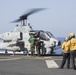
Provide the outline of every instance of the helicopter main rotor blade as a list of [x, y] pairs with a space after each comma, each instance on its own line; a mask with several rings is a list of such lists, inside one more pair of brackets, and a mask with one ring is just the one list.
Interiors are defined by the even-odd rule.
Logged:
[[21, 20], [22, 19], [18, 19], [13, 21], [10, 23], [20, 22]]
[[35, 8], [33, 9], [32, 9], [23, 15], [19, 17], [21, 18], [19, 19], [27, 19], [28, 16], [40, 11], [46, 9], [44, 8], [36, 8], [38, 9]]
[[40, 11], [44, 10], [45, 9], [47, 8], [36, 8], [38, 9], [35, 8], [30, 10], [29, 11], [21, 16], [20, 17], [20, 18], [14, 21], [12, 21], [12, 23], [19, 22], [26, 19], [26, 21], [28, 16]]

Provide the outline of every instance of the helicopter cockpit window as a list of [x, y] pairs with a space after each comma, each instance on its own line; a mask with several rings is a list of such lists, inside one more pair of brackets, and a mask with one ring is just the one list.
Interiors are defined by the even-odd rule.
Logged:
[[49, 38], [47, 37], [45, 32], [40, 32], [40, 38], [43, 40], [47, 40]]
[[46, 33], [51, 39], [53, 37], [54, 38], [53, 34], [49, 32], [46, 32]]

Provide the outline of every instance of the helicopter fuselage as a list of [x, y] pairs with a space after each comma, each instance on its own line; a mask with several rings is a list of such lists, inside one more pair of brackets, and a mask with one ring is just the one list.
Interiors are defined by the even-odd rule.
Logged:
[[[48, 32], [41, 30], [33, 30], [31, 26], [19, 26], [17, 25], [12, 32], [8, 32], [1, 34], [0, 35], [0, 39], [1, 39], [4, 41], [0, 43], [0, 49], [3, 49], [17, 51], [22, 51], [23, 49], [22, 50], [22, 45], [24, 45], [24, 49], [25, 47], [28, 51], [29, 53], [30, 51], [30, 42], [28, 41], [30, 36], [29, 34], [31, 33], [35, 34], [39, 32], [40, 32], [40, 40], [44, 42], [44, 46], [46, 50], [46, 54], [48, 54], [51, 50], [51, 48], [53, 48], [57, 46], [59, 46], [60, 42], [60, 41], [56, 39], [53, 35], [54, 34], [52, 34], [49, 32]], [[19, 43], [19, 45], [16, 44]]]

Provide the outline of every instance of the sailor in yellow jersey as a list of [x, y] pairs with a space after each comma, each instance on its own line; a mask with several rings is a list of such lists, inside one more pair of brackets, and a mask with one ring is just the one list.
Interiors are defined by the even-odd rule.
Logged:
[[67, 43], [69, 39], [68, 37], [65, 37], [64, 42], [62, 44], [63, 56], [62, 62], [60, 68], [61, 69], [62, 67], [63, 69], [66, 62], [67, 59], [67, 67], [69, 70], [70, 66], [70, 53], [69, 46], [67, 46]]
[[71, 63], [73, 69], [76, 70], [75, 62], [76, 50], [76, 39], [74, 33], [70, 33], [70, 35], [69, 35], [71, 39], [70, 40], [67, 45], [70, 46], [70, 51]]

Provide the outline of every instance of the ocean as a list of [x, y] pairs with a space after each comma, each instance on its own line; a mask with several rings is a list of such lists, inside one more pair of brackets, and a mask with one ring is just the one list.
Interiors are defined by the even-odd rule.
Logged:
[[[57, 54], [61, 54], [62, 53], [62, 49], [60, 47], [62, 46], [59, 46], [59, 49], [58, 46], [56, 50], [53, 51]], [[58, 38], [61, 42], [61, 45], [64, 41], [64, 37], [57, 37], [57, 40]]]

